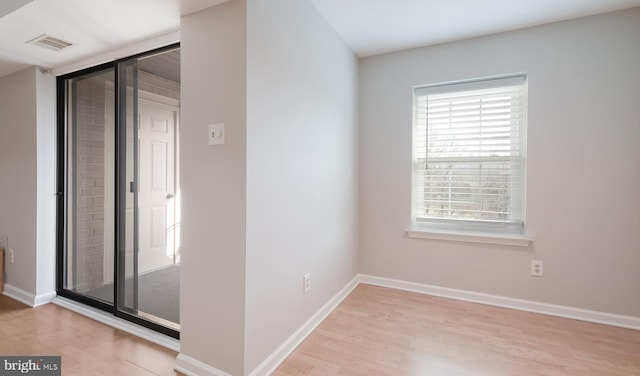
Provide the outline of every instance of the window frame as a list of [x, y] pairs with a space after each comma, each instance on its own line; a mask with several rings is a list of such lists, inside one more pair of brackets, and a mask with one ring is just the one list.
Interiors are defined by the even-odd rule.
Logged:
[[[526, 72], [506, 75], [494, 76], [416, 86], [412, 87], [412, 106], [411, 201], [411, 226], [406, 231], [409, 237], [443, 240], [466, 241], [477, 243], [483, 243], [528, 246], [532, 238], [525, 235], [526, 203], [527, 128], [528, 118], [528, 77]], [[479, 90], [510, 86], [521, 86], [523, 103], [522, 108], [523, 114], [519, 131], [522, 138], [521, 162], [522, 166], [520, 199], [518, 203], [521, 219], [500, 221], [434, 218], [417, 215], [418, 204], [416, 191], [417, 187], [416, 176], [418, 161], [416, 157], [417, 123], [418, 112], [417, 97], [433, 95]], [[482, 162], [483, 157], [472, 157]]]

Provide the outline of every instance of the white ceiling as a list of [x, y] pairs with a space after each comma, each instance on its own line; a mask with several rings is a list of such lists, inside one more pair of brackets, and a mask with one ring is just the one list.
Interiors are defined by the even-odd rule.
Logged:
[[[105, 1], [89, 0], [0, 0], [0, 77], [33, 65], [54, 69], [90, 57], [179, 30], [180, 16], [198, 11], [228, 0], [109, 0]], [[43, 34], [48, 34], [75, 44], [61, 51], [55, 51], [24, 43]]]
[[516, 29], [611, 11], [640, 6], [640, 0], [310, 0], [356, 54], [362, 57], [421, 46], [430, 45]]
[[[94, 56], [122, 48], [135, 43], [171, 33], [179, 29], [180, 17], [226, 1], [220, 0], [0, 0], [0, 77], [32, 65], [55, 69]], [[640, 6], [640, 0], [310, 0], [358, 56], [366, 56], [467, 38], [632, 7]], [[73, 47], [57, 52], [24, 43], [43, 34], [47, 34], [74, 43]]]

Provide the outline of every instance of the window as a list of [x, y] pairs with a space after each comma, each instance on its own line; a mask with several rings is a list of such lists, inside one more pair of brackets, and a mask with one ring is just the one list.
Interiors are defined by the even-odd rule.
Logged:
[[527, 90], [525, 74], [494, 78], [432, 85], [414, 88], [413, 173], [412, 219], [414, 227], [425, 227], [433, 229], [522, 234], [524, 223]]

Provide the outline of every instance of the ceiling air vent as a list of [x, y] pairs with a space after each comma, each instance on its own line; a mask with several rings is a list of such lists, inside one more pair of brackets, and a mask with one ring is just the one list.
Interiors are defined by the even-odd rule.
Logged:
[[27, 42], [26, 43], [38, 46], [52, 50], [59, 51], [74, 44], [63, 40], [44, 34], [37, 37]]

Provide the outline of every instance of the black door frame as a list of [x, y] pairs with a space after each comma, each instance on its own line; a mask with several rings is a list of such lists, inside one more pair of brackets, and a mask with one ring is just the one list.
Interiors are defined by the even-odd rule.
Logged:
[[[60, 76], [57, 77], [57, 179], [56, 246], [57, 250], [56, 267], [56, 289], [58, 295], [95, 308], [111, 313], [115, 316], [174, 338], [180, 339], [180, 332], [176, 330], [142, 318], [132, 313], [124, 311], [124, 273], [118, 273], [125, 268], [125, 259], [123, 255], [125, 247], [125, 224], [126, 193], [129, 188], [126, 179], [126, 114], [126, 97], [119, 94], [119, 86], [125, 81], [126, 77], [120, 77], [120, 68], [140, 58], [179, 48], [181, 44], [177, 43], [156, 49]], [[67, 104], [67, 80], [100, 72], [110, 69], [114, 71], [115, 151], [115, 189], [114, 268], [114, 301], [113, 305], [92, 298], [64, 288], [65, 272], [65, 256], [68, 247], [67, 230], [68, 179], [67, 160], [68, 145]], [[134, 288], [134, 301], [137, 301], [137, 288]], [[134, 268], [137, 269], [137, 257], [134, 257]], [[133, 120], [137, 123], [137, 115]], [[134, 278], [136, 286], [138, 278]], [[137, 107], [136, 99], [133, 105]]]

